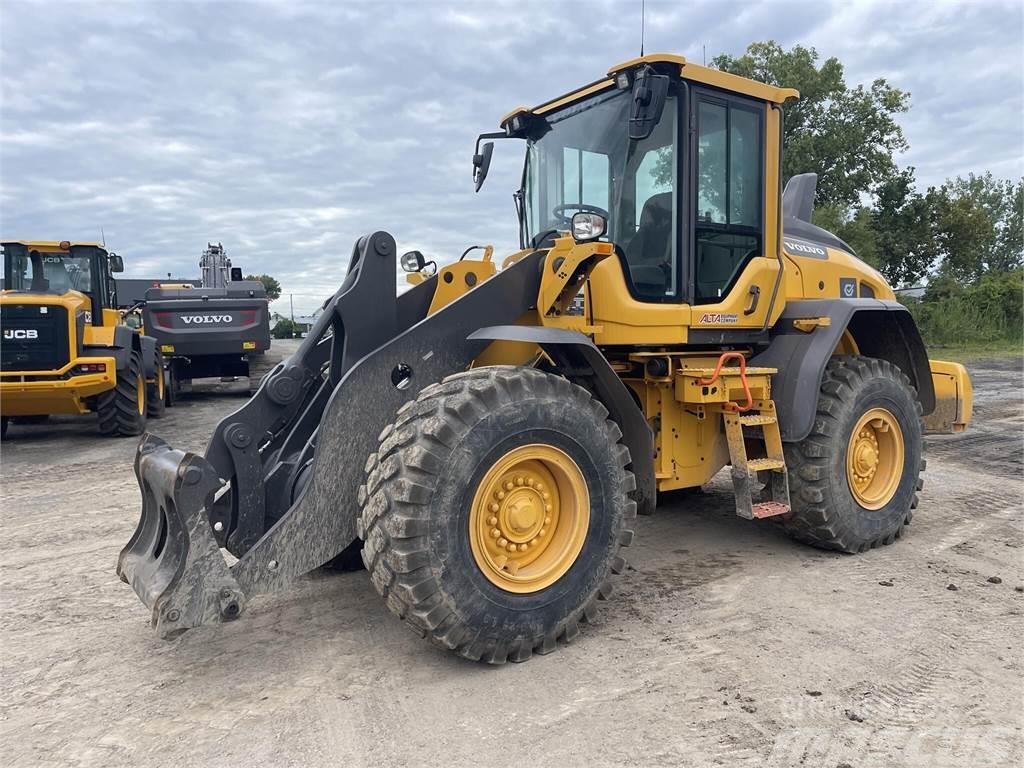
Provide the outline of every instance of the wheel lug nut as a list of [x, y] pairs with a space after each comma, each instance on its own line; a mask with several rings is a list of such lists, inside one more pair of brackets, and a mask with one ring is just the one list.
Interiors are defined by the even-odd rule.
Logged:
[[547, 513], [551, 513], [553, 509], [552, 505], [550, 504], [545, 504], [545, 512]]
[[519, 486], [523, 485], [525, 481], [523, 477], [519, 476], [518, 475], [515, 479], [515, 485]]
[[494, 513], [498, 512], [500, 508], [498, 504], [493, 502], [489, 505], [489, 510]]
[[503, 548], [507, 546], [508, 542], [504, 537], [500, 538], [499, 538], [497, 543], [499, 547]]
[[506, 481], [504, 485], [505, 490], [511, 490], [515, 486], [514, 485], [512, 481]]
[[545, 517], [544, 522], [545, 525], [549, 525], [551, 522], [551, 517], [547, 516], [549, 517]]
[[496, 528], [493, 528], [490, 532], [491, 537], [497, 538], [500, 534], [500, 530]]
[[542, 528], [539, 532], [539, 536], [541, 537], [545, 535], [546, 535], [546, 528]]
[[506, 495], [504, 491], [498, 491], [496, 495], [499, 500], [500, 500], [504, 499]]
[[546, 501], [550, 500], [550, 495], [547, 491], [542, 493], [542, 498]]
[[508, 545], [508, 548], [509, 552], [516, 552], [517, 550], [517, 545], [513, 543], [512, 543]]
[[488, 524], [492, 526], [493, 526], [497, 525], [498, 519], [494, 516], [490, 516], [488, 520]]
[[530, 477], [527, 481], [527, 485], [530, 487], [534, 487], [536, 483], [534, 479]]
[[519, 551], [523, 552], [527, 550], [528, 546], [526, 543], [524, 543], [519, 545]]

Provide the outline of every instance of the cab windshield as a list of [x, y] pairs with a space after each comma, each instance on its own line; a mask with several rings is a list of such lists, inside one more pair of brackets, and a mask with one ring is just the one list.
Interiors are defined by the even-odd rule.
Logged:
[[527, 142], [527, 154], [524, 172], [524, 224], [527, 242], [536, 246], [553, 230], [568, 230], [573, 214], [582, 211], [598, 212], [608, 220], [608, 238], [622, 250], [633, 292], [644, 298], [662, 300], [676, 296], [681, 289], [678, 273], [676, 220], [677, 201], [676, 98], [670, 92], [660, 122], [646, 140], [630, 142], [627, 134], [631, 92], [612, 89], [551, 114]]
[[71, 290], [90, 294], [92, 287], [91, 260], [89, 256], [54, 253], [42, 253], [38, 251], [11, 253], [5, 260], [5, 288], [24, 291], [57, 293], [61, 294]]

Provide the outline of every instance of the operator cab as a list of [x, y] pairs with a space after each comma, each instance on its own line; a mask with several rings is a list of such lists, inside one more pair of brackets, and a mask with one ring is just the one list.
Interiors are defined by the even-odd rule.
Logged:
[[[505, 133], [481, 136], [525, 139], [527, 146], [521, 188], [516, 195], [522, 248], [548, 247], [557, 233], [571, 230], [575, 213], [594, 213], [606, 220], [605, 238], [614, 245], [631, 298], [638, 302], [704, 305], [721, 303], [739, 281], [748, 263], [757, 256], [779, 259], [778, 199], [764, 190], [777, 188], [781, 104], [797, 95], [795, 91], [769, 86], [689, 63], [679, 56], [651, 55], [614, 67], [605, 79], [534, 109], [519, 108], [501, 120]], [[490, 160], [490, 147], [473, 159], [478, 167]]]
[[4, 289], [11, 292], [60, 296], [70, 292], [78, 292], [88, 297], [91, 304], [91, 324], [103, 326], [103, 310], [116, 307], [116, 284], [110, 274], [123, 271], [123, 260], [116, 254], [110, 253], [102, 246], [94, 243], [48, 242], [3, 242]]

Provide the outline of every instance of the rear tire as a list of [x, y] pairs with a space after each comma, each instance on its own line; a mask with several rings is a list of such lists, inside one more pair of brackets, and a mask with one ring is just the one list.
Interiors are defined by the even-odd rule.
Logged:
[[148, 418], [158, 419], [163, 417], [168, 399], [163, 356], [160, 351], [156, 349], [156, 381], [152, 384], [147, 384], [147, 414]]
[[924, 469], [921, 408], [915, 389], [900, 369], [887, 361], [859, 356], [839, 356], [829, 362], [823, 376], [813, 430], [801, 443], [785, 445], [793, 514], [785, 520], [785, 528], [794, 538], [817, 547], [852, 553], [891, 543], [903, 534], [904, 526], [910, 523], [923, 483], [918, 475]]
[[[391, 610], [419, 635], [466, 658], [494, 663], [528, 660], [534, 652], [547, 653], [578, 636], [580, 622], [596, 618], [598, 601], [611, 595], [610, 575], [625, 569], [619, 550], [633, 539], [626, 522], [636, 515], [634, 476], [625, 469], [630, 457], [617, 425], [607, 419], [607, 410], [583, 389], [558, 376], [527, 368], [491, 367], [459, 373], [425, 389], [397, 412], [397, 420], [382, 432], [379, 452], [368, 459], [366, 482], [359, 490], [359, 534], [364, 540], [363, 557], [373, 584]], [[515, 547], [515, 554], [505, 556], [489, 551]], [[501, 527], [499, 538], [489, 539], [492, 524]]]
[[9, 424], [9, 417], [3, 415], [0, 419], [0, 439], [6, 438], [6, 436]]
[[147, 409], [146, 386], [141, 355], [134, 350], [130, 355], [127, 366], [117, 374], [115, 387], [95, 397], [99, 431], [105, 435], [134, 436], [140, 435], [145, 430]]

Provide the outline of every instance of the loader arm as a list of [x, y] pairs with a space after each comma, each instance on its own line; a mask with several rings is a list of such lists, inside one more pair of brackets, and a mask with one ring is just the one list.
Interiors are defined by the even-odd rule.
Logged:
[[[191, 627], [237, 618], [253, 596], [287, 587], [292, 580], [332, 559], [356, 538], [356, 498], [367, 458], [376, 450], [379, 434], [402, 404], [414, 398], [420, 388], [468, 367], [489, 341], [467, 338], [481, 326], [511, 324], [537, 302], [540, 252], [532, 253], [433, 314], [425, 314], [436, 277], [397, 298], [394, 294], [396, 244], [389, 234], [379, 231], [358, 241], [348, 276], [299, 350], [269, 373], [252, 400], [219, 422], [205, 458], [175, 450], [157, 438], [148, 437], [139, 446], [135, 469], [143, 497], [143, 511], [137, 531], [119, 557], [118, 572], [152, 611], [152, 622], [160, 637], [172, 636]], [[240, 558], [229, 568], [222, 556], [209, 556], [218, 543]]]

